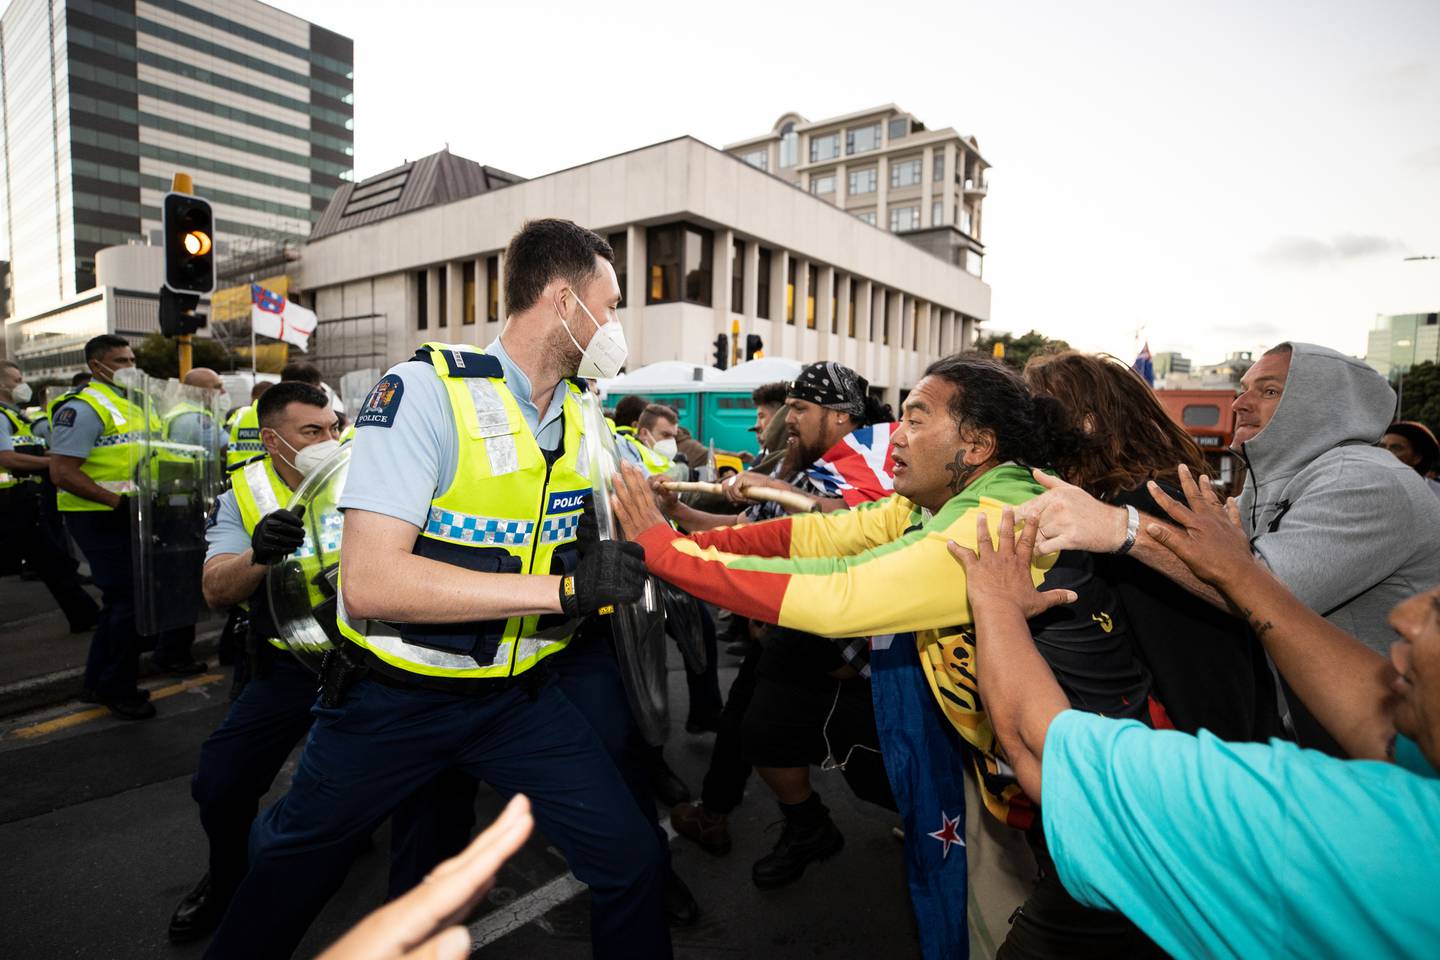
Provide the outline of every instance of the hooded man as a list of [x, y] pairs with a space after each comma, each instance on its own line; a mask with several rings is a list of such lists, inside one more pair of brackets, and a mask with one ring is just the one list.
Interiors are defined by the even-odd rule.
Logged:
[[[1391, 640], [1385, 617], [1397, 603], [1440, 583], [1440, 545], [1432, 536], [1440, 521], [1440, 504], [1418, 473], [1375, 444], [1381, 439], [1395, 409], [1395, 394], [1381, 376], [1359, 360], [1316, 345], [1288, 341], [1273, 348], [1246, 372], [1233, 407], [1236, 423], [1232, 448], [1246, 460], [1249, 472], [1237, 507], [1254, 554], [1311, 609], [1381, 653]], [[1124, 508], [1105, 505], [1058, 479], [1042, 478], [1049, 492], [1022, 507], [1021, 516], [1039, 521], [1038, 550], [1077, 549], [1111, 553], [1132, 549], [1135, 556], [1223, 608], [1227, 602], [1188, 571]], [[1334, 742], [1289, 696], [1294, 724], [1302, 744], [1339, 752]]]
[[1234, 447], [1248, 463], [1248, 475], [1240, 499], [1241, 518], [1256, 555], [1299, 597], [1334, 624], [1383, 654], [1393, 638], [1386, 616], [1398, 603], [1440, 583], [1440, 542], [1432, 535], [1440, 525], [1440, 504], [1417, 473], [1377, 445], [1395, 411], [1395, 394], [1383, 377], [1361, 361], [1313, 344], [1283, 343], [1267, 352], [1246, 374], [1234, 406], [1236, 421]]

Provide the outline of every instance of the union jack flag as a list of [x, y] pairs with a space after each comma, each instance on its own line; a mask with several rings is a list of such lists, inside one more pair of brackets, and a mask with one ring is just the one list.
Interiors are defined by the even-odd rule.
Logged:
[[851, 432], [806, 470], [806, 475], [823, 496], [842, 497], [848, 507], [890, 496], [893, 492], [893, 461], [890, 455], [890, 438], [896, 424], [881, 423], [861, 427]]

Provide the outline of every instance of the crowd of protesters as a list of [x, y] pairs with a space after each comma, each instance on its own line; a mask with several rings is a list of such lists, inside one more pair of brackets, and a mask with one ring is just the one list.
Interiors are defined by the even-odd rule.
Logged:
[[[1395, 420], [1395, 392], [1365, 364], [1323, 347], [1292, 341], [1269, 350], [1242, 378], [1233, 450], [1246, 469], [1240, 497], [1222, 500], [1200, 449], [1133, 370], [1113, 358], [1070, 350], [1033, 357], [1022, 372], [976, 352], [936, 360], [893, 412], [852, 368], [822, 361], [754, 392], [758, 455], [717, 455], [684, 430], [675, 409], [628, 396], [611, 413], [619, 460], [609, 496], [626, 543], [599, 544], [588, 515], [571, 532], [579, 561], [555, 561], [561, 596], [532, 606], [571, 624], [551, 666], [493, 698], [452, 692], [471, 677], [401, 678], [378, 662], [412, 641], [340, 629], [359, 679], [325, 676], [317, 735], [340, 737], [332, 697], [371, 709], [374, 731], [346, 769], [360, 779], [392, 728], [396, 690], [445, 715], [455, 754], [431, 759], [395, 817], [414, 857], [392, 867], [392, 902], [331, 949], [330, 958], [466, 954], [469, 942], [445, 926], [465, 916], [537, 816], [616, 908], [595, 946], [603, 955], [669, 956], [664, 924], [694, 923], [701, 908], [672, 871], [653, 815], [659, 799], [678, 835], [717, 857], [731, 852], [730, 820], [754, 772], [785, 826], [750, 876], [764, 890], [791, 884], [846, 844], [816, 784], [838, 784], [892, 815], [902, 839], [921, 952], [933, 958], [967, 950], [966, 883], [982, 888], [993, 878], [966, 866], [964, 817], [986, 817], [1030, 858], [1031, 881], [1015, 892], [997, 957], [1434, 956], [1440, 939], [1440, 515], [1440, 443], [1423, 423]], [[269, 661], [206, 747], [195, 790], [212, 844], [211, 870], [175, 913], [173, 939], [197, 939], [225, 920], [210, 955], [244, 955], [261, 916], [278, 916], [277, 870], [314, 869], [306, 906], [317, 910], [383, 812], [346, 798], [355, 827], [310, 846], [299, 804], [324, 800], [325, 776], [303, 767], [305, 786], [249, 824], [287, 754], [312, 728], [313, 678], [285, 657], [276, 629], [257, 628]], [[357, 458], [434, 437], [413, 426], [422, 415], [442, 424], [441, 458], [401, 458], [420, 503], [466, 484], [464, 415], [485, 413], [476, 375], [515, 385], [518, 421], [564, 469], [579, 386], [517, 336], [476, 355], [492, 373], [471, 373], [455, 347], [428, 345], [378, 384], [358, 421]], [[339, 425], [319, 389], [290, 382], [256, 401], [252, 455], [212, 521], [205, 596], [218, 609], [255, 601], [266, 564], [302, 547], [305, 532], [278, 502], [339, 445]], [[692, 630], [707, 667], [689, 672], [688, 733], [715, 737], [697, 800], [655, 747], [638, 748], [598, 611], [635, 597], [646, 573], [663, 581], [670, 619]], [[506, 267], [515, 329], [566, 333], [540, 344], [588, 376], [605, 367], [591, 353], [618, 301], [604, 241], [560, 220], [521, 232]], [[564, 723], [517, 725], [511, 737], [574, 737], [617, 819], [595, 817], [596, 835], [635, 854], [626, 864], [579, 841], [543, 791], [565, 793], [562, 770], [416, 887], [426, 868], [465, 846], [478, 779], [512, 761], [474, 753], [474, 712], [543, 710]], [[61, 405], [50, 455], [38, 454], [19, 368], [0, 362], [0, 469], [50, 475], [59, 491], [102, 496], [76, 476], [78, 404]], [[97, 700], [137, 719], [155, 714], [135, 687], [127, 582], [89, 558], [104, 597], [101, 630], [122, 631], [123, 678], [94, 685]], [[40, 567], [78, 630], [98, 616], [63, 563]], [[537, 228], [579, 245], [582, 270], [539, 256], [526, 278], [525, 236]], [[91, 356], [103, 399], [128, 396], [108, 379], [129, 346], [101, 342]], [[245, 712], [265, 698], [288, 725], [264, 750]], [[531, 616], [454, 608], [469, 629]], [[740, 666], [722, 698], [716, 661], [723, 636]], [[60, 539], [37, 518], [25, 540], [38, 559]], [[679, 495], [671, 484], [701, 475], [722, 480], [718, 493]], [[295, 909], [275, 949], [293, 949], [309, 920]], [[424, 544], [391, 551], [396, 564], [445, 553]], [[374, 622], [428, 619], [377, 605]], [[552, 374], [554, 395], [534, 403], [539, 373]], [[460, 641], [426, 627], [429, 651]], [[450, 535], [450, 520], [422, 528], [437, 543]], [[376, 514], [352, 485], [347, 508]], [[600, 587], [577, 586], [572, 571], [585, 570]]]

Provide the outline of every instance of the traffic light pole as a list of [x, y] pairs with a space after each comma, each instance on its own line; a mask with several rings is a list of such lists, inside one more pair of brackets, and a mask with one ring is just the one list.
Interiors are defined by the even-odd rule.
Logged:
[[182, 379], [193, 369], [193, 331], [206, 324], [206, 318], [196, 313], [200, 298], [211, 294], [215, 287], [213, 211], [208, 201], [193, 195], [193, 183], [190, 174], [178, 172], [173, 175], [172, 189], [162, 200], [162, 225], [165, 247], [165, 269], [160, 296], [158, 318], [161, 335], [176, 337], [179, 374]]
[[[178, 368], [178, 376], [183, 381], [192, 368], [193, 354], [192, 333], [182, 333], [177, 336]], [[181, 172], [175, 172], [172, 183], [172, 192], [189, 194], [193, 192], [192, 178], [188, 174]]]

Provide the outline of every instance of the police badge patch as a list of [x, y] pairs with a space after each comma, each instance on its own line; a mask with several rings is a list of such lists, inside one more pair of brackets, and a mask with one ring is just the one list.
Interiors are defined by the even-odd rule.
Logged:
[[76, 412], [74, 408], [68, 405], [58, 410], [54, 420], [54, 426], [73, 426], [76, 419]]
[[394, 424], [403, 393], [403, 382], [399, 376], [391, 374], [381, 379], [370, 392], [357, 417], [355, 423], [356, 428], [367, 426], [390, 427]]

